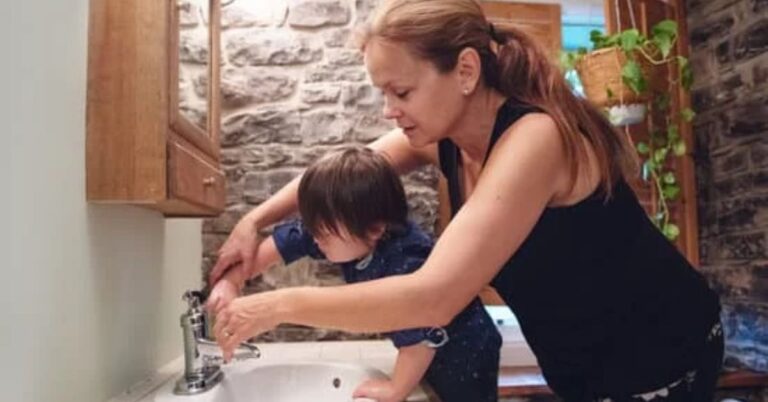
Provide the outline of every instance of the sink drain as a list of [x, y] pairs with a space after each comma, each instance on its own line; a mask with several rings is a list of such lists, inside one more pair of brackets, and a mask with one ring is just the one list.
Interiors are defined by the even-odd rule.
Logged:
[[332, 382], [333, 386], [338, 389], [341, 385], [341, 380], [338, 378], [334, 378]]

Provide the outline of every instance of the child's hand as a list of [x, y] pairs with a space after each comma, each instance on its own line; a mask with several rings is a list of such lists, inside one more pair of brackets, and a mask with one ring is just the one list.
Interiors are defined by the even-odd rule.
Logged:
[[406, 396], [401, 391], [397, 390], [392, 382], [388, 380], [370, 379], [359, 385], [353, 393], [353, 398], [366, 398], [374, 400], [378, 402], [402, 402]]
[[240, 295], [239, 287], [226, 277], [224, 277], [215, 284], [206, 302], [206, 310], [210, 313], [216, 315], [218, 314], [220, 310]]

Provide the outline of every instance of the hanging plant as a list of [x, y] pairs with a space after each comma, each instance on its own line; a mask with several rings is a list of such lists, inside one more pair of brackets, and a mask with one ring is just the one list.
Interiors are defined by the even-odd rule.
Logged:
[[[677, 115], [672, 114], [670, 94], [680, 86], [686, 91], [690, 89], [693, 77], [688, 59], [674, 53], [678, 35], [676, 21], [664, 20], [655, 25], [651, 30], [650, 36], [643, 35], [636, 29], [628, 29], [612, 35], [606, 35], [596, 30], [591, 32], [590, 39], [593, 44], [593, 50], [582, 48], [575, 51], [561, 53], [560, 63], [566, 72], [576, 71], [583, 86], [588, 99], [597, 105], [603, 107], [612, 123], [625, 126], [645, 121], [646, 110], [653, 116], [663, 116], [665, 129], [652, 129], [648, 140], [637, 142], [636, 148], [642, 162], [642, 179], [651, 183], [656, 194], [651, 218], [668, 239], [675, 241], [680, 233], [679, 227], [671, 220], [670, 203], [678, 199], [681, 191], [679, 179], [669, 167], [673, 157], [683, 157], [687, 151], [684, 139], [680, 135], [680, 123], [693, 121], [695, 114], [690, 108], [685, 108]], [[677, 69], [676, 79], [671, 74], [660, 76], [662, 66]], [[653, 90], [662, 86], [658, 79], [664, 79], [667, 84], [664, 90]]]

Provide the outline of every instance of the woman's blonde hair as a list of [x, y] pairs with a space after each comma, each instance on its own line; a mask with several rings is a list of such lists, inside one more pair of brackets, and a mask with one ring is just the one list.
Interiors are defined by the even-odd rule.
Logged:
[[[357, 33], [357, 44], [362, 50], [371, 39], [377, 38], [402, 45], [415, 56], [431, 62], [442, 74], [455, 69], [460, 52], [468, 47], [474, 49], [480, 55], [483, 83], [516, 102], [536, 107], [551, 117], [559, 129], [570, 166], [572, 183], [575, 183], [581, 161], [586, 160], [586, 151], [580, 136], [586, 137], [594, 149], [600, 171], [602, 186], [608, 196], [617, 180], [635, 176], [637, 168], [637, 156], [626, 137], [617, 131], [596, 107], [573, 93], [561, 70], [554, 65], [546, 54], [533, 39], [519, 30], [507, 27], [499, 29], [488, 22], [480, 5], [475, 0], [384, 0]], [[496, 52], [492, 51], [491, 42], [499, 44]]]

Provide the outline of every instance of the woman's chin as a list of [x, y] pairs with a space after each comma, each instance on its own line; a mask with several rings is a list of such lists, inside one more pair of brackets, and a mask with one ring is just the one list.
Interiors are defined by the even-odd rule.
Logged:
[[412, 129], [407, 129], [403, 131], [406, 136], [408, 140], [410, 145], [414, 147], [422, 147], [427, 145], [431, 143], [425, 136], [421, 135]]

